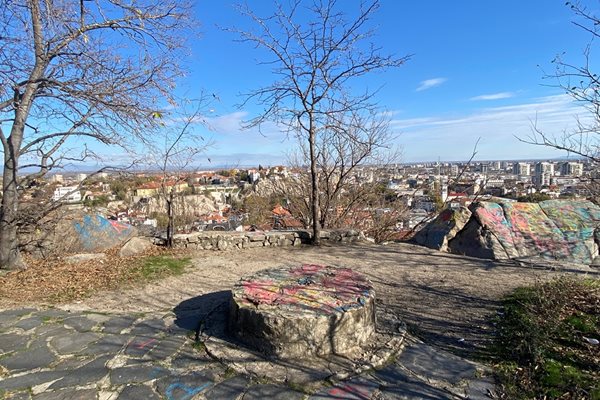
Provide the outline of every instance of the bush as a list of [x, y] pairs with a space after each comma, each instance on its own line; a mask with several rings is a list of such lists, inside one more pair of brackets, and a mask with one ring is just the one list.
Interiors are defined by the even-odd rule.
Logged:
[[578, 280], [562, 278], [551, 282], [531, 287], [518, 289], [505, 299], [504, 311], [497, 321], [497, 334], [493, 352], [499, 361], [495, 367], [506, 399], [600, 399], [600, 368], [600, 347], [588, 341], [589, 338], [600, 339], [600, 283], [596, 280]]

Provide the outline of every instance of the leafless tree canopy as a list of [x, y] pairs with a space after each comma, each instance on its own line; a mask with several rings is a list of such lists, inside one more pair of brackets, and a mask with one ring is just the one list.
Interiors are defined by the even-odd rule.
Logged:
[[155, 112], [171, 98], [175, 80], [181, 73], [179, 64], [189, 32], [188, 10], [177, 0], [52, 0], [15, 0], [0, 2], [0, 137], [4, 158], [2, 207], [0, 217], [0, 266], [11, 267], [19, 264], [18, 246], [15, 227], [18, 218], [21, 171], [36, 167], [38, 177], [68, 159], [84, 159], [91, 156], [84, 143], [89, 140], [125, 146], [134, 141], [145, 141], [156, 126]]
[[551, 80], [553, 85], [561, 89], [575, 101], [588, 111], [588, 115], [577, 119], [576, 127], [558, 136], [547, 134], [534, 123], [532, 135], [524, 140], [529, 143], [552, 147], [589, 160], [595, 163], [600, 162], [600, 77], [593, 69], [592, 54], [600, 39], [600, 18], [594, 11], [587, 8], [581, 2], [567, 2], [575, 16], [574, 25], [589, 33], [591, 38], [589, 42], [583, 51], [583, 59], [579, 62], [567, 61], [564, 53], [558, 55], [552, 62], [555, 69], [543, 78]]
[[261, 114], [249, 121], [248, 126], [258, 126], [267, 121], [273, 122], [304, 141], [307, 150], [311, 176], [311, 189], [309, 199], [312, 211], [313, 241], [318, 244], [320, 215], [319, 194], [319, 175], [318, 160], [328, 156], [322, 145], [336, 145], [330, 142], [337, 137], [348, 137], [355, 128], [352, 124], [359, 120], [367, 123], [360, 129], [365, 129], [369, 126], [368, 117], [375, 115], [374, 92], [366, 88], [350, 87], [360, 82], [359, 78], [369, 73], [402, 65], [408, 58], [381, 54], [381, 49], [372, 43], [373, 31], [369, 24], [370, 17], [378, 10], [379, 4], [377, 0], [361, 2], [354, 15], [347, 15], [339, 11], [335, 0], [296, 2], [287, 5], [277, 3], [275, 12], [269, 16], [260, 16], [247, 8], [241, 8], [241, 12], [255, 22], [255, 31], [236, 31], [242, 42], [247, 42], [269, 53], [270, 59], [263, 62], [271, 67], [276, 81], [248, 94], [247, 101], [256, 101], [264, 107]]
[[[168, 247], [172, 247], [175, 230], [176, 204], [176, 199], [181, 198], [183, 193], [177, 191], [177, 186], [186, 182], [189, 175], [197, 164], [198, 158], [212, 143], [195, 131], [194, 124], [204, 124], [203, 109], [207, 100], [203, 97], [192, 103], [193, 110], [188, 112], [185, 107], [170, 113], [168, 118], [171, 120], [152, 143], [153, 156], [150, 160], [151, 166], [160, 170], [160, 180], [159, 197], [166, 203], [167, 219], [167, 226], [166, 239]], [[186, 202], [180, 201], [179, 207], [183, 207]]]

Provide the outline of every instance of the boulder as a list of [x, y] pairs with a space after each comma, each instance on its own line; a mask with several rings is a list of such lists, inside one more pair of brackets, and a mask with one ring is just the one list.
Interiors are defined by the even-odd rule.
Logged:
[[71, 255], [64, 258], [65, 262], [69, 264], [76, 264], [90, 261], [95, 260], [105, 260], [107, 257], [105, 253], [80, 253], [78, 254]]
[[461, 207], [455, 210], [447, 209], [443, 210], [437, 217], [424, 227], [416, 234], [414, 240], [419, 244], [431, 248], [443, 251], [447, 250], [449, 240], [453, 239], [459, 231], [463, 229], [471, 217], [471, 211], [465, 207]]
[[119, 256], [124, 257], [136, 256], [143, 253], [153, 246], [151, 239], [146, 238], [142, 237], [133, 237], [123, 245], [119, 252]]
[[70, 239], [65, 252], [79, 252], [83, 251], [92, 252], [99, 252], [118, 245], [125, 242], [130, 238], [136, 235], [136, 230], [133, 226], [118, 221], [110, 220], [99, 214], [92, 215], [88, 214], [73, 218], [63, 232], [63, 237]]
[[598, 257], [598, 235], [600, 220], [600, 207], [593, 203], [583, 200], [552, 200], [537, 203], [497, 202], [478, 202], [471, 206], [471, 217], [466, 225], [448, 241], [448, 248], [451, 252], [471, 256], [495, 259], [537, 260], [541, 259], [590, 264]]

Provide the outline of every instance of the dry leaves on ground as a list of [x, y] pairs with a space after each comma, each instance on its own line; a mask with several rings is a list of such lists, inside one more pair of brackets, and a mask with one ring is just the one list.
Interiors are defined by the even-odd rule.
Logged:
[[48, 259], [37, 259], [25, 256], [28, 267], [23, 270], [11, 271], [0, 277], [0, 307], [13, 305], [40, 304], [49, 304], [80, 299], [100, 290], [114, 289], [118, 287], [131, 286], [141, 281], [138, 271], [141, 260], [146, 257], [174, 253], [168, 250], [154, 247], [141, 255], [133, 257], [118, 257], [119, 248], [107, 249], [105, 258], [73, 263], [66, 262], [64, 257]]

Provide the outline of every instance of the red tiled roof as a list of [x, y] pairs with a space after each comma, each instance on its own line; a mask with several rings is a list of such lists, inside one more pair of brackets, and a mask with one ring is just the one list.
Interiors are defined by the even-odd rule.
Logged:
[[279, 204], [278, 203], [272, 211], [272, 213], [278, 216], [291, 216], [291, 214], [288, 210], [284, 208]]

